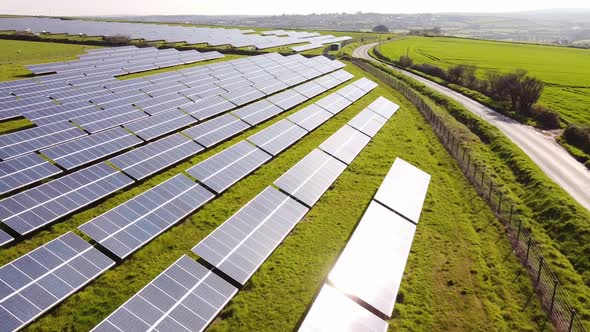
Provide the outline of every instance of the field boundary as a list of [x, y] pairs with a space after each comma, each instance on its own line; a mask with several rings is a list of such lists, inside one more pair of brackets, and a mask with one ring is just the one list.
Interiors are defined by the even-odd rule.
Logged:
[[533, 239], [530, 232], [523, 223], [523, 218], [519, 215], [517, 205], [506, 197], [492, 178], [486, 173], [482, 163], [473, 158], [462, 140], [455, 136], [444, 121], [435, 113], [419, 94], [403, 82], [383, 71], [362, 60], [352, 58], [352, 63], [376, 77], [383, 82], [397, 90], [415, 105], [430, 125], [438, 138], [450, 154], [456, 160], [464, 174], [472, 184], [481, 197], [486, 201], [494, 213], [504, 226], [513, 251], [527, 269], [533, 285], [533, 289], [541, 301], [542, 306], [546, 311], [548, 320], [552, 322], [558, 331], [572, 331], [587, 332], [586, 328], [576, 311], [570, 304], [555, 274], [545, 261], [540, 249]]

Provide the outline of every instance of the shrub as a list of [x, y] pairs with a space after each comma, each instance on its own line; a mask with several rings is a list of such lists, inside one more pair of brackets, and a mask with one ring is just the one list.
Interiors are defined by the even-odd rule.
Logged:
[[566, 142], [581, 149], [583, 151], [590, 154], [590, 127], [584, 127], [573, 124], [570, 124], [563, 133], [563, 137], [565, 138]]
[[417, 70], [429, 75], [441, 78], [442, 79], [446, 80], [447, 76], [446, 77], [446, 72], [441, 68], [434, 65], [428, 64], [416, 64], [412, 66], [413, 67], [411, 68]]
[[398, 62], [400, 66], [408, 68], [408, 67], [412, 67], [413, 63], [413, 60], [408, 56], [400, 56], [399, 62]]
[[105, 36], [103, 39], [107, 42], [109, 42], [115, 44], [126, 44], [130, 43], [130, 39], [128, 36], [120, 35], [114, 35], [112, 36]]
[[560, 117], [559, 113], [548, 108], [543, 106], [535, 105], [531, 108], [531, 112], [533, 117], [537, 123], [539, 127], [547, 129], [556, 129], [560, 127]]

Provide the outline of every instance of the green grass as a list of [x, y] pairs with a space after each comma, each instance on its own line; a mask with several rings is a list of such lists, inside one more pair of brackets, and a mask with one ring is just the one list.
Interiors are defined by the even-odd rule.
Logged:
[[[28, 327], [28, 331], [83, 331], [93, 327], [183, 254], [190, 254], [191, 248], [246, 203], [380, 95], [399, 103], [402, 107], [335, 183], [286, 240], [254, 276], [245, 289], [239, 292], [210, 329], [214, 331], [273, 331], [292, 330], [303, 315], [392, 163], [395, 157], [401, 157], [432, 174], [432, 180], [400, 292], [404, 300], [396, 305], [392, 329], [419, 331], [446, 331], [453, 330], [486, 331], [539, 330], [543, 314], [535, 297], [527, 304], [527, 296], [532, 292], [530, 282], [524, 270], [512, 254], [501, 227], [491, 212], [462, 175], [455, 162], [446, 152], [416, 109], [394, 90], [380, 86], [270, 162], [189, 217], [101, 276]], [[0, 251], [0, 266], [68, 231], [77, 231], [77, 226], [108, 210], [317, 100], [320, 96], [305, 104], [214, 148], [49, 227], [21, 242]], [[345, 68], [357, 76], [370, 76], [350, 65]]]
[[453, 38], [406, 37], [381, 45], [381, 51], [385, 56], [395, 60], [401, 56], [407, 54], [417, 63], [429, 63], [445, 68], [458, 64], [468, 64], [478, 66], [478, 76], [483, 76], [487, 70], [509, 71], [519, 68], [527, 70], [530, 74], [544, 81], [547, 85], [540, 99], [540, 103], [558, 111], [566, 122], [590, 125], [590, 110], [587, 106], [590, 102], [590, 50], [553, 46]]
[[65, 44], [11, 40], [0, 40], [0, 81], [5, 81], [19, 79], [32, 73], [24, 65], [72, 60], [75, 60], [77, 55], [84, 54], [87, 49], [97, 48], [92, 46]]

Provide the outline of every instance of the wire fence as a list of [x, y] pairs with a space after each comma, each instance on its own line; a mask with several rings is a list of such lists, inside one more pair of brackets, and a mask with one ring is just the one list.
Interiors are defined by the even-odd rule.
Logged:
[[440, 141], [456, 160], [465, 175], [492, 209], [499, 220], [504, 224], [508, 238], [516, 255], [527, 269], [533, 284], [534, 290], [540, 298], [543, 308], [546, 310], [548, 319], [552, 321], [557, 331], [587, 331], [582, 321], [568, 301], [561, 284], [545, 260], [540, 249], [533, 239], [530, 232], [525, 226], [515, 203], [511, 201], [485, 170], [484, 164], [474, 159], [465, 145], [452, 131], [447, 125], [417, 93], [402, 81], [383, 71], [361, 60], [353, 59], [353, 63], [400, 92], [416, 106], [431, 126]]

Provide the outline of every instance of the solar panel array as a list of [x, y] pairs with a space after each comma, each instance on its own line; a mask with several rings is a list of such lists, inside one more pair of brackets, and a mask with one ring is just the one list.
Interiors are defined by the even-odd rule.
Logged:
[[79, 237], [69, 232], [56, 239], [7, 264], [0, 268], [0, 331], [13, 331], [21, 328], [57, 304], [101, 274], [113, 265], [113, 261]]
[[60, 169], [38, 155], [34, 153], [32, 153], [1, 162], [0, 163], [0, 194], [5, 194], [12, 191], [37, 182], [57, 174], [62, 173]]
[[0, 247], [9, 243], [13, 241], [14, 239], [13, 237], [8, 234], [4, 231], [0, 229]]
[[0, 201], [0, 220], [20, 234], [24, 235], [38, 229], [95, 201], [121, 189], [132, 183], [132, 179], [103, 163], [100, 163], [11, 196]]
[[203, 331], [237, 292], [237, 288], [203, 266], [184, 255], [92, 330], [93, 332], [128, 331]]
[[214, 197], [213, 193], [191, 180], [183, 174], [179, 174], [151, 189], [116, 207], [80, 226], [79, 229], [121, 259], [125, 258], [155, 237], [178, 222]]
[[[387, 324], [385, 320], [391, 317], [416, 229], [417, 220], [409, 220], [391, 206], [404, 210], [409, 202], [414, 215], [420, 213], [430, 179], [430, 175], [402, 160], [397, 158], [378, 190], [379, 196], [390, 205], [385, 205], [376, 200], [377, 195], [372, 200], [347, 244], [328, 276], [328, 280], [320, 292], [300, 327], [299, 331], [323, 330], [354, 330], [359, 328], [368, 329], [372, 326], [381, 331], [387, 330]], [[334, 306], [339, 304], [328, 302], [327, 297], [339, 298], [339, 303], [346, 302], [353, 311], [343, 319], [334, 315]], [[381, 106], [388, 103], [380, 99]]]
[[[163, 40], [169, 42], [185, 42], [189, 44], [207, 44], [211, 46], [229, 45], [238, 48], [249, 46], [254, 46], [259, 49], [265, 49], [311, 41], [317, 41], [317, 36], [322, 36], [317, 33], [299, 32], [292, 32], [280, 37], [273, 34], [256, 34], [253, 30], [195, 27], [189, 27], [174, 25], [168, 25], [144, 23], [131, 23], [77, 20], [65, 20], [49, 18], [39, 18], [27, 17], [0, 18], [0, 30], [30, 31], [34, 33], [41, 33], [47, 31], [54, 33], [63, 33], [75, 35], [83, 34], [89, 36], [111, 36], [124, 35], [132, 39], [143, 39], [149, 41]], [[326, 36], [333, 40], [347, 38], [351, 37], [335, 37], [331, 35]]]

